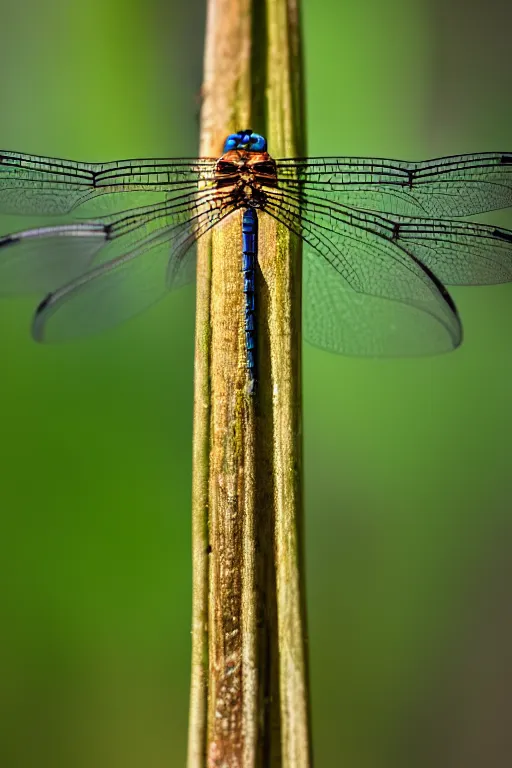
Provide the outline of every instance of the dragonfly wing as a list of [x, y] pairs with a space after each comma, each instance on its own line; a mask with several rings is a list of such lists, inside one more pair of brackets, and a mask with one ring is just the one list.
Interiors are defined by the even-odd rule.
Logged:
[[212, 180], [215, 161], [206, 159], [134, 160], [117, 161], [108, 163], [85, 163], [0, 151], [0, 213], [43, 215], [63, 215], [97, 197], [95, 209], [87, 212], [89, 216], [113, 212], [118, 196], [122, 197], [121, 208], [134, 207], [138, 201], [132, 198], [134, 192], [159, 193], [164, 197], [170, 193], [189, 190], [197, 186], [199, 181], [207, 182]]
[[430, 269], [445, 285], [485, 285], [512, 281], [512, 232], [503, 228], [456, 220], [412, 219], [401, 218], [390, 222], [391, 236], [413, 256]]
[[71, 280], [86, 271], [92, 264], [99, 251], [105, 246], [107, 239], [106, 227], [102, 224], [88, 223], [33, 229], [0, 238], [0, 296], [10, 296], [46, 293], [62, 283]]
[[298, 208], [282, 201], [267, 206], [266, 210], [304, 240], [304, 333], [307, 340], [323, 349], [342, 354], [380, 356], [409, 356], [440, 353], [456, 348], [462, 340], [462, 330], [455, 306], [443, 286], [429, 270], [414, 259], [399, 245], [380, 232], [366, 229], [351, 222], [350, 216], [334, 216], [328, 208], [308, 206], [299, 219]]
[[52, 291], [39, 306], [34, 322], [33, 334], [38, 340], [56, 341], [94, 333], [121, 322], [157, 301], [166, 291], [181, 286], [191, 278], [195, 252], [188, 253], [195, 240], [234, 209], [229, 192], [221, 194], [205, 187], [198, 191], [197, 187], [156, 205], [140, 207], [104, 217], [103, 221], [44, 227], [6, 236], [0, 240], [0, 294], [15, 294]]
[[448, 157], [422, 162], [407, 162], [375, 158], [319, 158], [278, 160], [277, 165], [279, 184], [292, 193], [302, 190], [305, 195], [318, 195], [331, 202], [375, 211], [408, 216], [458, 217], [512, 206], [512, 153], [492, 152]]
[[345, 355], [383, 357], [432, 355], [452, 350], [460, 344], [462, 337], [460, 322], [453, 306], [433, 284], [425, 286], [425, 275], [418, 272], [409, 283], [408, 298], [390, 300], [383, 296], [367, 295], [351, 290], [332, 265], [324, 259], [313, 249], [306, 245], [304, 256], [304, 307], [303, 314], [304, 336], [309, 343], [328, 351]]
[[269, 193], [290, 216], [300, 217], [302, 211], [310, 229], [319, 232], [321, 237], [329, 239], [329, 232], [345, 234], [346, 230], [357, 232], [374, 232], [386, 240], [397, 245], [433, 273], [444, 285], [482, 285], [512, 281], [512, 231], [495, 226], [451, 219], [438, 219], [396, 216], [390, 217], [362, 210], [354, 209], [330, 202], [318, 196], [304, 194], [300, 201], [297, 195], [280, 190]]
[[178, 258], [174, 252], [168, 262], [166, 277], [166, 283], [168, 290], [176, 290], [195, 281], [197, 262], [197, 236], [195, 240]]
[[158, 301], [170, 290], [180, 287], [191, 275], [191, 267], [194, 263], [194, 252], [189, 250], [196, 240], [222, 218], [232, 212], [228, 206], [211, 209], [205, 204], [189, 219], [169, 224], [168, 217], [160, 228], [141, 239], [137, 239], [140, 230], [147, 231], [148, 223], [136, 230], [124, 231], [107, 244], [100, 264], [96, 267], [48, 295], [39, 306], [34, 317], [33, 336], [37, 341], [52, 342], [63, 341], [100, 332], [121, 323], [138, 314]]
[[[140, 207], [104, 217], [103, 222], [85, 222], [36, 228], [0, 237], [0, 296], [42, 294], [49, 292], [79, 276], [95, 265], [108, 261], [133, 250], [138, 244], [163, 228], [169, 229], [177, 224], [190, 222], [191, 232], [194, 228], [196, 215], [204, 218], [213, 196], [206, 190], [200, 192], [196, 190], [156, 205]], [[179, 271], [183, 283], [183, 266], [176, 263], [173, 268]], [[211, 214], [216, 215], [213, 207]]]
[[121, 323], [152, 305], [166, 294], [166, 276], [171, 248], [175, 247], [174, 258], [181, 258], [183, 246], [188, 239], [182, 225], [178, 225], [179, 231], [168, 237], [163, 236], [152, 243], [148, 243], [112, 261], [108, 261], [48, 295], [39, 306], [34, 317], [33, 336], [38, 341], [51, 343], [68, 340], [97, 333]]

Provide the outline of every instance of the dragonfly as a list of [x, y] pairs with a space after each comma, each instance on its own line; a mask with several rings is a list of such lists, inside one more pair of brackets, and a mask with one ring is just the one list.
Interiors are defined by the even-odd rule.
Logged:
[[228, 135], [220, 158], [137, 159], [100, 163], [86, 163], [0, 151], [0, 212], [56, 217], [53, 223], [0, 237], [0, 295], [38, 294], [44, 297], [35, 311], [31, 333], [37, 341], [55, 342], [99, 332], [141, 312], [171, 291], [191, 281], [195, 271], [195, 245], [199, 238], [239, 211], [242, 215], [241, 289], [244, 293], [244, 318], [247, 375], [250, 384], [256, 380], [257, 304], [255, 274], [258, 264], [258, 217], [271, 216], [303, 242], [303, 323], [305, 339], [322, 349], [341, 354], [379, 356], [412, 356], [445, 352], [460, 346], [463, 326], [446, 286], [502, 283], [512, 280], [512, 231], [496, 226], [468, 221], [464, 217], [512, 206], [512, 152], [490, 152], [446, 157], [420, 162], [354, 157], [271, 158], [264, 136], [247, 129]]

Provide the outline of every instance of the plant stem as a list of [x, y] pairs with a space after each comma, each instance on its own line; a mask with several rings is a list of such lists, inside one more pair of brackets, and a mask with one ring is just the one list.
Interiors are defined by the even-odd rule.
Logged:
[[[212, 545], [211, 540], [220, 537], [215, 530], [215, 519], [222, 519], [211, 500], [216, 487], [209, 481], [213, 465], [210, 456], [219, 437], [214, 420], [214, 389], [211, 370], [212, 352], [219, 345], [213, 333], [215, 318], [211, 317], [213, 288], [212, 263], [221, 264], [221, 256], [234, 266], [236, 246], [240, 239], [239, 228], [233, 220], [215, 236], [205, 235], [198, 244], [195, 371], [192, 524], [193, 585], [192, 650], [191, 687], [189, 726], [188, 768], [205, 768], [208, 753], [212, 752], [212, 707], [207, 703], [214, 701], [217, 677], [208, 645], [209, 638], [217, 637], [214, 618], [218, 612], [209, 610], [209, 598], [221, 605], [222, 597], [214, 598], [208, 590], [212, 575], [209, 560], [217, 563], [223, 547]], [[249, 84], [250, 0], [210, 0], [208, 4], [201, 124], [200, 156], [211, 157], [219, 155], [225, 135], [236, 122], [246, 123], [250, 114]], [[232, 372], [236, 361], [226, 360]], [[232, 274], [238, 275], [236, 266]]]
[[[302, 307], [302, 264], [300, 244], [284, 226], [266, 217], [267, 236], [274, 247], [262, 248], [261, 269], [269, 289], [268, 319], [271, 359], [272, 408], [274, 425], [273, 456], [275, 491], [275, 561], [277, 596], [282, 764], [290, 768], [306, 768], [312, 761], [308, 680], [303, 538], [302, 463], [301, 313]], [[299, 12], [297, 0], [267, 0], [268, 49], [267, 100], [267, 132], [269, 143], [275, 156], [305, 156], [305, 118]]]
[[[310, 745], [302, 572], [301, 403], [300, 350], [301, 275], [300, 251], [285, 229], [267, 216], [260, 216], [259, 268], [256, 284], [258, 308], [258, 389], [255, 396], [247, 395], [243, 319], [243, 281], [241, 271], [241, 222], [238, 213], [199, 242], [195, 374], [193, 511], [193, 576], [192, 667], [188, 767], [310, 766]], [[303, 154], [301, 70], [298, 13], [294, 0], [209, 0], [201, 124], [201, 156], [218, 157], [226, 134], [250, 126], [269, 137], [269, 145], [276, 156]]]

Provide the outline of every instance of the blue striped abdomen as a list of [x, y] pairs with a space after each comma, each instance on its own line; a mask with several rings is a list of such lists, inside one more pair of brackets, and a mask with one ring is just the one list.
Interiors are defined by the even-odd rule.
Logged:
[[246, 364], [249, 381], [249, 391], [253, 393], [256, 379], [256, 330], [255, 307], [255, 271], [257, 255], [257, 243], [258, 223], [256, 211], [251, 207], [244, 210], [242, 225], [242, 269], [244, 280], [244, 296], [245, 300], [244, 311], [245, 342], [246, 348]]

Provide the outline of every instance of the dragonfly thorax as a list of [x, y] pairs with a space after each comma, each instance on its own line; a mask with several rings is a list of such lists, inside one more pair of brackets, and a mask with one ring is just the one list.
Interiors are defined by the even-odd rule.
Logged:
[[216, 165], [214, 178], [217, 188], [225, 194], [229, 194], [233, 203], [237, 206], [246, 206], [260, 208], [264, 208], [267, 200], [265, 187], [277, 187], [277, 171], [275, 162], [267, 152], [257, 152], [235, 149], [227, 152], [219, 159]]

